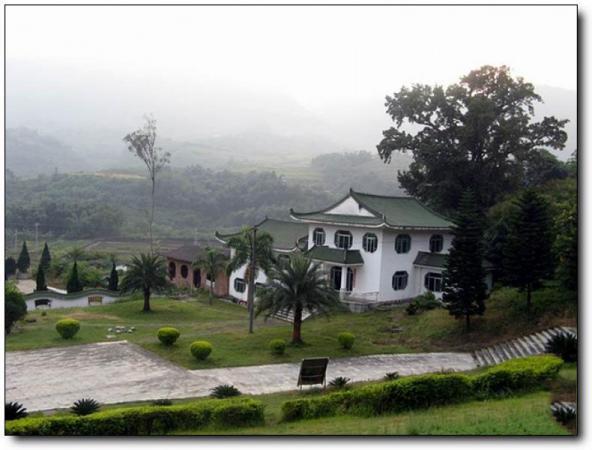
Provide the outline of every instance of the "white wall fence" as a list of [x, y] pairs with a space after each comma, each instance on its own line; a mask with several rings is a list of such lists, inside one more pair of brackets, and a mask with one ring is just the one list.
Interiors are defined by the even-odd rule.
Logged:
[[38, 309], [48, 309], [78, 307], [84, 307], [112, 303], [120, 297], [118, 292], [111, 291], [104, 289], [90, 289], [75, 293], [67, 294], [51, 291], [36, 291], [30, 294], [25, 295], [25, 301], [27, 305], [27, 310], [30, 311]]

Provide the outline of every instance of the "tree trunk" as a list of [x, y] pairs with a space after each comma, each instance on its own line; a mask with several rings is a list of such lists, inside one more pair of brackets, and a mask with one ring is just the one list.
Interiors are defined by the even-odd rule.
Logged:
[[151, 212], [149, 226], [149, 232], [150, 244], [151, 254], [155, 253], [154, 252], [153, 245], [153, 232], [152, 230], [154, 217], [155, 201], [155, 176], [152, 176], [152, 180], [151, 205]]
[[254, 226], [251, 246], [250, 263], [250, 269], [248, 291], [247, 300], [247, 304], [249, 316], [249, 333], [252, 334], [254, 326], [254, 296], [256, 264], [256, 232], [257, 230]]
[[151, 311], [150, 304], [150, 299], [151, 293], [149, 288], [145, 288], [143, 292], [144, 296], [144, 303], [143, 310], [144, 312], [148, 312]]
[[465, 317], [466, 321], [465, 322], [465, 331], [468, 332], [470, 331], [470, 314], [466, 314]]
[[209, 305], [212, 305], [213, 299], [213, 286], [214, 284], [213, 277], [211, 277], [209, 293]]
[[300, 344], [303, 342], [301, 336], [302, 314], [302, 307], [297, 307], [294, 311], [293, 333], [292, 334], [292, 344]]

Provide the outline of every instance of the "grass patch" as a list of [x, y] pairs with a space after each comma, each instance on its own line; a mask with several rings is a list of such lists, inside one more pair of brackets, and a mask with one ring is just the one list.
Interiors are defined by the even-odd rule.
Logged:
[[[307, 357], [324, 356], [335, 358], [373, 354], [445, 351], [470, 351], [511, 338], [556, 325], [574, 325], [576, 320], [575, 304], [569, 294], [551, 285], [534, 293], [533, 305], [538, 305], [530, 317], [523, 312], [523, 297], [516, 290], [504, 288], [494, 291], [488, 301], [485, 316], [473, 319], [473, 330], [467, 334], [464, 330], [464, 322], [456, 320], [444, 309], [436, 309], [412, 316], [407, 315], [403, 307], [384, 311], [377, 310], [359, 314], [340, 312], [330, 318], [316, 317], [306, 320], [303, 325], [304, 346], [288, 345], [284, 356], [273, 355], [269, 349], [269, 341], [280, 338], [290, 342], [292, 325], [283, 321], [256, 319], [254, 334], [247, 334], [247, 310], [240, 306], [219, 301], [209, 306], [207, 295], [201, 293], [197, 298], [182, 300], [156, 298], [152, 300], [153, 313], [142, 313], [142, 299], [132, 298], [108, 305], [79, 308], [47, 310], [45, 317], [38, 311], [30, 312], [26, 317], [37, 320], [32, 323], [21, 322], [6, 340], [6, 351], [27, 350], [126, 339], [177, 364], [192, 369], [295, 362]], [[74, 317], [81, 321], [81, 330], [72, 340], [62, 340], [55, 330], [55, 323], [65, 317]], [[189, 345], [196, 340], [207, 340], [213, 344], [213, 352], [207, 360], [199, 362], [189, 353]], [[164, 347], [156, 337], [157, 330], [164, 326], [173, 326], [181, 332], [179, 340], [171, 347]], [[357, 338], [351, 351], [342, 349], [337, 341], [338, 334], [345, 331], [353, 333]], [[116, 325], [135, 326], [135, 333], [115, 335], [113, 339], [107, 338], [109, 328]]]

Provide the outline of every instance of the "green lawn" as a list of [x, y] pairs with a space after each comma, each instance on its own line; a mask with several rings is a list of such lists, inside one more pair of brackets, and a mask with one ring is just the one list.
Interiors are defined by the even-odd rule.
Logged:
[[[562, 299], [557, 289], [546, 289], [534, 294], [534, 303], [552, 305], [533, 312], [529, 318], [522, 309], [523, 301], [514, 290], [504, 289], [495, 292], [488, 303], [488, 309], [484, 317], [474, 319], [471, 333], [464, 332], [462, 321], [455, 320], [442, 308], [412, 316], [407, 315], [404, 308], [356, 314], [341, 311], [330, 318], [316, 317], [305, 320], [303, 327], [304, 346], [298, 347], [289, 346], [284, 356], [272, 356], [268, 348], [269, 340], [276, 338], [290, 339], [291, 325], [283, 321], [258, 319], [252, 336], [247, 333], [247, 313], [244, 307], [215, 300], [213, 305], [209, 305], [205, 294], [190, 300], [152, 299], [153, 313], [142, 313], [142, 300], [128, 300], [109, 305], [81, 308], [48, 310], [44, 317], [40, 310], [29, 313], [26, 318], [35, 322], [23, 322], [6, 339], [6, 351], [23, 350], [107, 341], [108, 328], [117, 325], [135, 326], [136, 330], [133, 334], [118, 335], [115, 339], [127, 339], [178, 364], [191, 369], [263, 364], [298, 361], [304, 357], [316, 356], [341, 357], [371, 354], [437, 351], [468, 351], [538, 329], [558, 324], [574, 325], [575, 315], [569, 299]], [[81, 321], [81, 330], [73, 340], [62, 340], [55, 331], [55, 323], [63, 317], [72, 317]], [[188, 351], [189, 343], [199, 339], [209, 340], [215, 348], [207, 362], [197, 362]], [[156, 338], [156, 330], [163, 326], [174, 326], [180, 330], [182, 336], [172, 348], [163, 347]], [[351, 331], [356, 337], [354, 348], [349, 351], [343, 350], [337, 345], [336, 336], [343, 331]]]

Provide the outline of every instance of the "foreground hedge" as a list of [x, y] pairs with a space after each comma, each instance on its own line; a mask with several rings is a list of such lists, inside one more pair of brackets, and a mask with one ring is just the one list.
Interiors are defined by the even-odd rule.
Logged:
[[282, 421], [290, 421], [331, 416], [344, 413], [364, 415], [377, 415], [452, 403], [477, 398], [482, 398], [536, 388], [544, 381], [556, 376], [562, 364], [562, 360], [554, 356], [538, 356], [507, 361], [478, 374], [468, 375], [454, 373], [444, 374], [430, 374], [406, 377], [391, 381], [312, 398], [287, 401], [282, 406]]
[[200, 403], [168, 406], [149, 406], [115, 409], [84, 416], [65, 416], [30, 418], [6, 422], [6, 435], [67, 436], [110, 436], [161, 435], [177, 430], [190, 429], [199, 429], [211, 426], [221, 428], [252, 426], [264, 424], [264, 407], [261, 402], [249, 399], [239, 400], [220, 400], [204, 401]]

